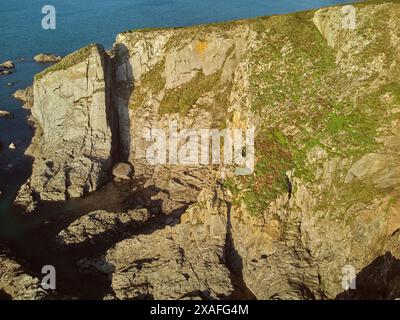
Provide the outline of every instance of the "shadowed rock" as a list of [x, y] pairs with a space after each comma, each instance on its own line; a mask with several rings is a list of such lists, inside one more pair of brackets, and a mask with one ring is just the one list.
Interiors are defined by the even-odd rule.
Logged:
[[11, 252], [0, 244], [0, 300], [4, 299], [7, 300], [43, 300], [48, 294], [41, 288], [39, 279], [28, 274], [18, 262], [11, 258]]
[[57, 235], [56, 240], [57, 244], [61, 246], [77, 245], [88, 244], [86, 243], [95, 244], [118, 236], [121, 237], [124, 233], [128, 233], [144, 224], [148, 220], [150, 219], [150, 213], [145, 209], [140, 209], [138, 210], [131, 210], [126, 213], [115, 213], [101, 210], [90, 213], [78, 219], [71, 224]]

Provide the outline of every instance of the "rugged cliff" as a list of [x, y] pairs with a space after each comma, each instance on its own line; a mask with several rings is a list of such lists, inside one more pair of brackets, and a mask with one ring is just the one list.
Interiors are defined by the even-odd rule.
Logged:
[[[399, 264], [400, 224], [400, 58], [400, 3], [356, 4], [356, 29], [344, 28], [341, 7], [335, 7], [309, 12], [189, 28], [133, 31], [118, 35], [113, 49], [109, 54], [97, 46], [84, 49], [68, 57], [35, 78], [33, 115], [37, 123], [37, 132], [33, 143], [35, 159], [32, 177], [22, 189], [16, 201], [22, 204], [79, 197], [100, 187], [107, 179], [112, 165], [119, 159], [133, 164], [136, 179], [144, 180], [142, 191], [146, 198], [142, 205], [157, 217], [170, 216], [154, 228], [150, 226], [117, 244], [95, 260], [78, 263], [111, 275], [110, 298], [215, 298], [242, 297], [264, 299], [400, 298]], [[237, 177], [235, 165], [150, 165], [144, 154], [152, 143], [143, 137], [144, 128], [168, 128], [176, 122], [177, 129], [240, 128], [256, 127], [256, 165], [254, 174]], [[343, 292], [343, 267], [351, 265], [358, 275], [356, 291]]]
[[36, 126], [36, 131], [34, 139], [28, 153], [34, 156], [35, 160], [31, 178], [22, 188], [16, 200], [17, 204], [28, 207], [28, 211], [33, 211], [36, 202], [51, 201], [61, 201], [80, 196], [96, 190], [105, 182], [114, 161], [118, 155], [118, 130], [117, 111], [113, 108], [112, 95], [113, 71], [110, 58], [101, 46], [91, 45], [68, 56], [61, 62], [35, 76], [33, 89], [34, 97], [32, 113]]

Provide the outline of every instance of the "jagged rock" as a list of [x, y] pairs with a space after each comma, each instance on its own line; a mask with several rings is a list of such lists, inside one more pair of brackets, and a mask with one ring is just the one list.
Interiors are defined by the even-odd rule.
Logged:
[[[112, 281], [111, 286], [116, 299], [142, 299], [146, 298], [163, 299], [219, 299], [229, 297], [233, 290], [229, 271], [225, 265], [225, 255], [226, 219], [218, 217], [220, 228], [216, 229], [210, 227], [208, 223], [201, 225], [193, 226], [189, 223], [185, 223], [159, 230], [147, 235], [140, 235], [122, 241], [108, 251], [105, 257], [96, 260], [89, 263], [85, 261], [86, 266], [90, 265], [102, 272], [110, 273]], [[209, 216], [209, 221], [214, 219]]]
[[32, 113], [36, 126], [36, 132], [29, 151], [35, 158], [31, 177], [27, 183], [22, 187], [16, 200], [16, 204], [26, 207], [31, 205], [24, 202], [29, 198], [37, 202], [44, 201], [59, 201], [81, 196], [98, 189], [108, 178], [113, 162], [113, 155], [116, 151], [115, 133], [117, 126], [116, 113], [111, 100], [111, 72], [109, 58], [103, 48], [96, 45], [92, 45], [64, 58], [60, 63], [47, 69], [35, 77], [33, 88], [34, 96], [34, 104], [32, 108]]
[[23, 102], [24, 103], [23, 107], [29, 109], [33, 107], [33, 88], [32, 86], [26, 87], [28, 88], [17, 90], [13, 95], [13, 97]]
[[29, 179], [28, 182], [23, 185], [19, 190], [19, 191], [15, 204], [25, 210], [25, 212], [30, 213], [34, 212], [38, 203], [37, 202], [34, 197], [31, 189], [30, 188]]
[[0, 76], [5, 75], [9, 75], [13, 73], [13, 71], [9, 70], [4, 70], [0, 69]]
[[12, 118], [12, 113], [7, 111], [0, 110], [0, 118], [4, 118], [8, 119]]
[[39, 53], [41, 54], [37, 54], [34, 58], [34, 62], [35, 61], [39, 63], [57, 62], [58, 62], [62, 60], [62, 57], [61, 56], [57, 56], [53, 54], [49, 54]]
[[0, 293], [1, 299], [26, 300], [41, 300], [47, 297], [47, 293], [40, 287], [40, 283], [39, 279], [28, 274], [19, 263], [12, 259], [10, 251], [0, 244]]
[[[223, 126], [244, 128], [254, 124], [267, 131], [258, 133], [259, 146], [278, 143], [282, 146], [290, 144], [302, 151], [309, 142], [314, 147], [303, 153], [292, 154], [293, 148], [284, 147], [279, 156], [268, 148], [258, 151], [269, 169], [279, 171], [279, 177], [287, 180], [280, 193], [262, 203], [263, 195], [274, 193], [274, 182], [270, 183], [271, 176], [260, 169], [256, 176], [235, 181], [233, 198], [221, 197], [231, 203], [229, 253], [231, 268], [242, 277], [247, 288], [259, 299], [311, 299], [334, 298], [344, 290], [341, 283], [343, 267], [350, 262], [359, 272], [385, 253], [383, 249], [391, 235], [400, 227], [397, 209], [399, 199], [399, 111], [398, 88], [391, 85], [399, 76], [399, 58], [393, 53], [398, 51], [400, 40], [397, 33], [400, 10], [399, 4], [355, 6], [357, 14], [357, 32], [343, 28], [343, 14], [340, 7], [326, 8], [302, 15], [303, 29], [298, 27], [298, 19], [274, 17], [254, 25], [245, 22], [229, 25], [229, 31], [212, 27], [124, 33], [117, 37], [116, 51], [117, 61], [116, 73], [118, 105], [123, 149], [137, 176], [149, 178], [145, 186], [157, 190], [151, 199], [162, 200], [162, 212], [171, 212], [183, 205], [198, 202], [199, 207], [192, 219], [197, 222], [214, 205], [217, 168], [149, 165], [144, 153], [151, 143], [142, 138], [142, 128], [167, 128], [175, 120], [178, 129], [218, 127], [213, 120], [224, 114]], [[265, 143], [261, 138], [264, 134], [273, 136], [277, 127], [283, 135]], [[278, 164], [286, 152], [294, 162], [283, 168]], [[197, 198], [201, 189], [208, 190], [206, 205]], [[223, 105], [218, 97], [223, 92], [227, 93], [227, 104]], [[379, 122], [374, 114], [380, 109], [379, 125], [372, 132], [367, 130]], [[371, 34], [371, 25], [378, 25], [381, 21], [385, 25]], [[308, 86], [293, 86], [293, 79], [300, 79]], [[380, 106], [374, 104], [365, 109], [371, 99]], [[179, 98], [186, 95], [190, 97], [186, 102]], [[382, 141], [384, 146], [376, 145], [374, 141]], [[257, 181], [259, 173], [266, 179]], [[295, 35], [287, 30], [300, 30]], [[313, 113], [326, 116], [309, 117]], [[230, 185], [233, 180], [227, 169]], [[217, 215], [225, 216], [223, 208]], [[167, 105], [172, 101], [180, 105]]]
[[365, 177], [369, 177], [375, 185], [382, 189], [386, 189], [400, 184], [400, 169], [397, 163], [397, 157], [392, 155], [384, 154], [373, 153], [365, 155], [359, 160], [353, 164], [348, 173], [345, 180], [345, 183], [349, 183], [355, 179], [361, 179]]
[[115, 178], [120, 179], [127, 179], [127, 180], [131, 179], [131, 178], [133, 174], [133, 169], [131, 164], [127, 163], [118, 163], [113, 167], [112, 172]]
[[150, 217], [150, 215], [146, 209], [141, 209], [137, 210], [131, 210], [126, 213], [115, 213], [102, 210], [87, 214], [75, 221], [57, 235], [56, 240], [58, 244], [63, 246], [84, 244], [89, 243], [94, 244], [118, 236], [120, 236], [127, 232], [130, 232], [145, 223]]
[[0, 64], [0, 69], [11, 69], [15, 68], [15, 64], [10, 60], [6, 61]]
[[[225, 112], [225, 107], [216, 102], [216, 94], [212, 88], [217, 87], [229, 101], [228, 97], [232, 95], [232, 106], [243, 96], [230, 88], [242, 80], [243, 72], [241, 64], [245, 59], [246, 50], [254, 34], [248, 26], [239, 24], [228, 31], [221, 32], [215, 27], [204, 33], [204, 37], [195, 36], [196, 30], [160, 30], [160, 32], [149, 32], [144, 34], [140, 32], [124, 33], [117, 36], [116, 47], [116, 81], [121, 143], [123, 156], [133, 165], [135, 177], [151, 178], [145, 186], [152, 186], [160, 191], [153, 196], [152, 200], [159, 200], [162, 205], [161, 211], [167, 213], [173, 212], [195, 201], [201, 188], [213, 182], [216, 172], [212, 166], [158, 165], [150, 164], [146, 156], [146, 151], [153, 142], [143, 138], [143, 128], [160, 128], [167, 133], [171, 124], [176, 120], [177, 130], [191, 129], [213, 128], [214, 122], [221, 118]], [[160, 113], [161, 102], [169, 100], [167, 94], [176, 90], [181, 86], [194, 86], [202, 78], [216, 78], [214, 85], [210, 87], [194, 101], [194, 105], [185, 106], [190, 110], [184, 117], [180, 117], [178, 109], [176, 113]], [[183, 40], [180, 46], [170, 46], [178, 38]], [[134, 94], [131, 94], [133, 80], [136, 79]], [[154, 90], [150, 88], [154, 84], [161, 84]], [[141, 80], [147, 78], [152, 79], [152, 82]], [[137, 96], [145, 98], [136, 100]]]

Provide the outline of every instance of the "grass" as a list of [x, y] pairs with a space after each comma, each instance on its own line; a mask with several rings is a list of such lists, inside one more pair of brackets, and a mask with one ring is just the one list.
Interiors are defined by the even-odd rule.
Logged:
[[[290, 191], [286, 174], [287, 170], [294, 170], [295, 176], [306, 182], [318, 184], [315, 177], [318, 164], [309, 163], [308, 155], [316, 146], [326, 150], [329, 159], [336, 157], [353, 161], [380, 147], [375, 140], [381, 125], [390, 121], [392, 116], [387, 111], [392, 105], [400, 105], [400, 86], [398, 82], [385, 80], [376, 87], [368, 87], [376, 75], [364, 83], [353, 85], [352, 80], [357, 77], [357, 69], [351, 76], [340, 72], [336, 64], [337, 50], [329, 47], [311, 20], [315, 11], [308, 12], [246, 20], [236, 23], [219, 23], [215, 25], [219, 32], [228, 34], [233, 26], [246, 23], [256, 32], [259, 48], [251, 53], [249, 67], [251, 71], [249, 96], [251, 100], [251, 110], [259, 121], [258, 134], [256, 138], [256, 165], [254, 174], [246, 177], [235, 177], [225, 181], [224, 186], [232, 192], [236, 203], [243, 202], [251, 215], [261, 215], [274, 199]], [[210, 111], [220, 125], [226, 121], [232, 84], [221, 85], [220, 72], [206, 77], [199, 69], [197, 76], [191, 81], [177, 88], [166, 90], [159, 109], [160, 114], [177, 113], [185, 115], [194, 107]], [[356, 69], [366, 68], [379, 53], [385, 53], [385, 69], [394, 58], [396, 53], [388, 44], [390, 35], [385, 31], [388, 12], [380, 12], [370, 17], [366, 24], [355, 31], [374, 40], [350, 60]], [[368, 201], [379, 194], [369, 183], [356, 181], [344, 186], [339, 174], [344, 172], [337, 172], [333, 182], [339, 191], [329, 190], [320, 197], [320, 209], [325, 210], [329, 206], [335, 212], [334, 201], [344, 209], [355, 204]], [[131, 107], [136, 108], [142, 105], [148, 95], [160, 92], [166, 84], [163, 77], [164, 61], [145, 75], [136, 89]], [[214, 26], [197, 26], [190, 28], [182, 28], [167, 42], [167, 51], [171, 48], [179, 48], [196, 39], [203, 39], [203, 33], [212, 33]], [[201, 97], [209, 93], [215, 94], [212, 105], [196, 105]], [[206, 44], [200, 41], [197, 49], [201, 52], [205, 51]], [[381, 98], [386, 95], [391, 96], [390, 106]], [[155, 30], [141, 30], [146, 32]]]
[[[294, 168], [295, 176], [305, 182], [318, 183], [315, 179], [315, 173], [318, 165], [309, 163], [307, 156], [310, 151], [317, 146], [322, 147], [328, 154], [328, 158], [334, 158], [356, 160], [366, 153], [376, 151], [379, 147], [375, 139], [382, 124], [390, 122], [390, 117], [396, 117], [386, 111], [391, 108], [381, 97], [389, 94], [392, 99], [391, 105], [400, 106], [400, 86], [398, 82], [387, 83], [366, 92], [361, 91], [356, 86], [357, 93], [339, 96], [343, 90], [349, 90], [349, 79], [337, 70], [335, 49], [330, 48], [311, 22], [312, 11], [284, 16], [263, 18], [252, 23], [253, 30], [257, 32], [261, 45], [258, 51], [253, 53], [251, 64], [252, 75], [250, 81], [252, 101], [251, 105], [253, 112], [261, 117], [261, 136], [256, 137], [257, 162], [254, 175], [246, 178], [233, 178], [239, 189], [236, 193], [242, 200], [252, 215], [259, 215], [266, 210], [271, 202], [284, 193], [288, 192], [288, 185], [285, 172]], [[327, 193], [321, 202], [330, 206], [333, 200], [343, 207], [363, 202], [367, 202], [380, 194], [375, 188], [366, 182], [353, 182], [344, 186], [342, 178], [335, 176], [334, 181], [340, 191], [336, 195]], [[354, 66], [362, 66], [375, 57], [378, 52], [385, 52], [387, 58], [394, 60], [392, 48], [388, 45], [389, 39], [382, 23], [375, 20], [387, 21], [387, 15], [379, 13], [371, 18], [371, 26], [378, 25], [378, 35], [375, 40], [354, 62]], [[296, 128], [295, 133], [290, 133], [289, 127]], [[366, 32], [363, 28], [360, 32]]]
[[135, 88], [132, 95], [129, 106], [130, 108], [134, 109], [138, 108], [143, 105], [147, 96], [151, 94], [158, 94], [165, 86], [165, 78], [162, 74], [165, 68], [165, 59], [164, 59], [151, 69], [151, 70], [144, 74], [140, 80], [140, 83]]
[[[263, 132], [259, 133], [255, 141], [256, 159], [256, 164], [253, 176], [239, 177], [234, 180], [237, 184], [236, 189], [230, 186], [229, 189], [234, 191], [233, 194], [240, 197], [250, 214], [255, 215], [261, 214], [269, 205], [269, 203], [283, 193], [288, 191], [288, 181], [285, 173], [293, 167], [293, 156], [288, 147], [288, 142], [285, 136], [279, 130], [275, 130], [271, 132]], [[235, 182], [230, 182], [231, 186]]]
[[96, 48], [100, 51], [100, 46], [96, 44], [92, 44], [88, 46], [68, 55], [59, 62], [55, 64], [41, 72], [35, 75], [35, 80], [39, 80], [50, 73], [62, 70], [65, 70], [72, 66], [76, 65], [82, 62], [87, 59], [92, 49]]
[[164, 98], [161, 102], [159, 110], [160, 114], [173, 113], [186, 114], [194, 105], [201, 96], [212, 91], [216, 86], [219, 79], [219, 74], [217, 73], [209, 76], [205, 76], [201, 70], [198, 70], [197, 76], [190, 81], [176, 88], [166, 90]]

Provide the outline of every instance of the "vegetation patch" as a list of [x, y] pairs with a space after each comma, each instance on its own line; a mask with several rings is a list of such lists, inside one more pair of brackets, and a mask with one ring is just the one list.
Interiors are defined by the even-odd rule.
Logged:
[[163, 75], [165, 68], [165, 58], [155, 66], [149, 71], [142, 76], [139, 83], [135, 86], [130, 102], [129, 106], [131, 109], [135, 109], [143, 105], [147, 96], [151, 95], [155, 95], [159, 93], [165, 86], [165, 78]]
[[[221, 71], [219, 71], [206, 77], [200, 69], [195, 78], [188, 82], [176, 88], [166, 90], [164, 97], [160, 104], [159, 114], [163, 114], [178, 113], [185, 116], [192, 108], [195, 104], [197, 108], [209, 111], [212, 115], [212, 120], [214, 128], [221, 128], [226, 124], [227, 116], [227, 112], [229, 105], [229, 97], [232, 87], [232, 83], [222, 83], [221, 78]], [[209, 94], [211, 101], [204, 103], [198, 99]]]
[[[259, 49], [252, 54], [250, 65], [251, 74], [250, 83], [251, 109], [260, 119], [260, 132], [256, 139], [256, 161], [255, 174], [251, 176], [231, 179], [227, 186], [246, 206], [251, 214], [259, 215], [268, 207], [270, 202], [289, 190], [285, 173], [294, 168], [295, 176], [306, 182], [315, 182], [316, 164], [310, 164], [307, 156], [312, 149], [319, 146], [325, 150], [330, 158], [355, 160], [370, 152], [376, 151], [379, 146], [376, 142], [379, 128], [396, 116], [388, 111], [392, 106], [400, 106], [400, 86], [397, 81], [362, 91], [356, 86], [351, 86], [351, 79], [336, 67], [336, 51], [328, 46], [325, 40], [311, 21], [314, 11], [282, 16], [276, 16], [254, 20], [251, 25], [253, 29], [258, 35]], [[321, 201], [320, 208], [335, 201], [346, 206], [351, 206], [357, 203], [365, 203], [373, 193], [375, 198], [380, 192], [366, 182], [353, 182], [343, 186], [343, 179], [338, 176], [334, 180], [334, 185], [341, 184], [338, 191], [329, 191]], [[362, 57], [353, 61], [356, 67], [363, 66], [366, 58], [371, 59], [384, 51], [386, 59], [394, 59], [389, 36], [384, 31], [384, 22], [388, 20], [387, 16], [381, 14], [371, 17], [371, 26], [375, 26], [375, 20], [379, 18], [383, 21], [378, 24], [382, 29]]]
[[72, 66], [76, 65], [86, 60], [91, 52], [94, 48], [100, 49], [99, 45], [95, 44], [92, 44], [84, 48], [82, 48], [77, 51], [73, 53], [68, 55], [59, 62], [55, 64], [41, 72], [35, 75], [35, 80], [39, 80], [48, 74], [54, 72], [62, 70], [65, 70]]

